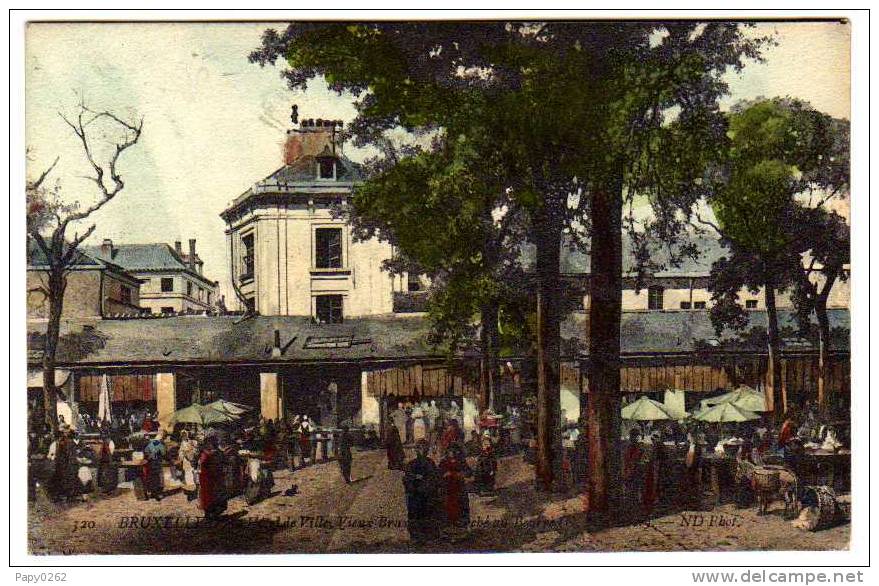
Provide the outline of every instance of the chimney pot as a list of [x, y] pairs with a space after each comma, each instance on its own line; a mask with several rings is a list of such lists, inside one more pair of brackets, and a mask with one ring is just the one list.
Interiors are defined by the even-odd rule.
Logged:
[[188, 265], [191, 270], [195, 271], [196, 247], [196, 239], [189, 239], [189, 252]]
[[180, 240], [176, 240], [178, 241], [175, 241], [175, 251], [179, 254], [177, 255], [182, 255], [182, 244]]

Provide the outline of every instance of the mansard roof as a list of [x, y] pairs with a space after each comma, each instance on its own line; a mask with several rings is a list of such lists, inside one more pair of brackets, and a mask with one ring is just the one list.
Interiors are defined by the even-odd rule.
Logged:
[[335, 195], [341, 191], [350, 191], [355, 184], [363, 180], [363, 173], [360, 165], [343, 156], [336, 156], [336, 179], [321, 179], [317, 176], [318, 160], [322, 155], [306, 155], [280, 168], [256, 183], [235, 199], [225, 211], [221, 213], [221, 217], [226, 218], [235, 211], [243, 207], [246, 203], [256, 201], [261, 195], [271, 198], [284, 197], [299, 193], [306, 193], [318, 195], [322, 192]]
[[84, 248], [89, 255], [104, 261], [111, 261], [131, 272], [160, 272], [183, 271], [213, 286], [214, 282], [191, 270], [186, 262], [176, 251], [173, 247], [165, 243], [125, 244], [114, 244], [112, 251], [112, 259], [107, 258], [99, 245], [92, 245]]

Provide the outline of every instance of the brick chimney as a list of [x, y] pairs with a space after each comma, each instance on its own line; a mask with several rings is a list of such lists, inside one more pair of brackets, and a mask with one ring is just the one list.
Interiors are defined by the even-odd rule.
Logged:
[[302, 120], [299, 129], [288, 129], [284, 147], [284, 164], [288, 166], [303, 156], [316, 156], [327, 148], [335, 154], [341, 154], [341, 145], [337, 138], [337, 134], [342, 128], [344, 123], [340, 120], [310, 120]]
[[196, 268], [196, 239], [189, 239], [189, 248], [188, 265], [191, 270], [195, 272]]
[[113, 244], [111, 239], [105, 238], [101, 245], [101, 255], [107, 259], [112, 260], [113, 256]]
[[182, 244], [180, 240], [176, 240], [178, 241], [175, 241], [175, 250], [178, 255], [182, 258], [183, 257]]

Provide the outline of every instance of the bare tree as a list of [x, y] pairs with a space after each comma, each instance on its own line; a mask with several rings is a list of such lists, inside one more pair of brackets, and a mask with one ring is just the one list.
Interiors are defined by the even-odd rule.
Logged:
[[[122, 153], [138, 142], [142, 132], [143, 118], [135, 122], [129, 122], [108, 111], [95, 111], [80, 102], [77, 115], [72, 118], [58, 113], [78, 138], [92, 172], [83, 177], [97, 186], [97, 199], [90, 205], [82, 205], [77, 201], [70, 203], [63, 201], [59, 182], [51, 186], [47, 181], [58, 162], [58, 158], [36, 178], [26, 182], [27, 212], [27, 233], [45, 257], [47, 272], [45, 292], [49, 305], [49, 312], [43, 360], [43, 406], [45, 421], [53, 432], [57, 429], [57, 421], [55, 373], [56, 355], [68, 272], [75, 264], [79, 256], [78, 248], [94, 231], [96, 226], [92, 224], [82, 232], [76, 231], [71, 238], [67, 233], [71, 226], [90, 217], [120, 193], [125, 185], [117, 167], [117, 162]], [[114, 146], [105, 158], [96, 154], [96, 140], [108, 135], [116, 135], [110, 142]], [[98, 134], [103, 127], [105, 133]]]

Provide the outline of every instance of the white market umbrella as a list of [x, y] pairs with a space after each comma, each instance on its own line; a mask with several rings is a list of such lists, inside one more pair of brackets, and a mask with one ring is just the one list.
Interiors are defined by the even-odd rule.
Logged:
[[677, 418], [673, 414], [669, 412], [663, 404], [643, 396], [632, 403], [622, 408], [621, 415], [623, 419], [639, 421], [672, 420]]
[[767, 411], [765, 394], [752, 388], [744, 385], [735, 390], [701, 402], [706, 405], [715, 405], [723, 403], [730, 403], [743, 410], [755, 412], [763, 412]]
[[695, 420], [712, 423], [737, 423], [756, 420], [760, 418], [755, 412], [742, 409], [731, 403], [722, 403], [707, 407], [693, 416]]
[[98, 420], [101, 424], [105, 423], [109, 425], [111, 422], [111, 407], [109, 383], [108, 377], [105, 373], [102, 377], [98, 401]]
[[206, 404], [206, 406], [228, 414], [236, 416], [241, 415], [251, 410], [250, 407], [222, 399], [219, 399], [210, 403]]

